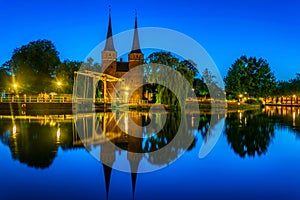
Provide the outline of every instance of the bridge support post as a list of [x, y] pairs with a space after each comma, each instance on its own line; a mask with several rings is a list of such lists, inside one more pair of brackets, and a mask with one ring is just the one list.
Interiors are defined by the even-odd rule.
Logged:
[[103, 82], [103, 86], [104, 86], [103, 90], [105, 91], [103, 91], [104, 97], [104, 105], [106, 108], [107, 98], [107, 82], [106, 77], [104, 77]]
[[92, 78], [93, 90], [93, 94], [92, 92], [93, 98], [93, 103], [96, 103], [96, 84], [95, 77]]

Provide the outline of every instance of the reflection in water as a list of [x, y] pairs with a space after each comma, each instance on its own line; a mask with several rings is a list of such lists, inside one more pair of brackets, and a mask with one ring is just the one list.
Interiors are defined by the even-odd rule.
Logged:
[[[209, 128], [213, 131], [218, 122], [226, 117], [226, 125], [224, 131], [230, 146], [236, 154], [242, 157], [252, 157], [261, 155], [266, 153], [271, 141], [274, 136], [274, 129], [277, 124], [283, 124], [289, 127], [299, 136], [300, 132], [299, 126], [300, 120], [299, 109], [293, 108], [283, 108], [267, 107], [262, 111], [250, 111], [230, 113], [216, 114], [216, 121], [211, 121], [212, 117], [211, 113], [203, 113], [200, 115], [187, 114], [182, 117], [180, 113], [147, 113], [130, 111], [124, 112], [108, 113], [97, 113], [77, 114], [72, 120], [71, 116], [55, 116], [31, 117], [24, 119], [0, 117], [0, 138], [1, 142], [9, 147], [13, 158], [31, 167], [44, 169], [50, 166], [53, 162], [56, 156], [59, 148], [63, 150], [78, 148], [83, 148], [83, 143], [85, 143], [90, 151], [95, 151], [103, 165], [104, 180], [106, 189], [106, 194], [108, 197], [112, 170], [110, 166], [117, 165], [116, 157], [123, 155], [131, 171], [131, 182], [132, 194], [134, 194], [138, 171], [144, 161], [153, 166], [158, 166], [167, 165], [177, 159], [184, 150], [191, 150], [196, 147], [197, 142], [209, 143], [213, 135]], [[174, 143], [174, 138], [179, 128], [182, 123], [183, 136], [189, 140], [180, 140]], [[73, 119], [84, 131], [85, 135], [80, 139], [75, 128]], [[160, 154], [150, 154], [162, 148], [165, 150]], [[186, 141], [193, 141], [187, 145]], [[165, 124], [161, 123], [165, 120]], [[146, 126], [150, 124], [154, 126]], [[184, 148], [188, 145], [188, 149]]]
[[281, 107], [267, 106], [261, 111], [246, 111], [244, 112], [240, 111], [236, 113], [227, 113], [225, 132], [227, 136], [228, 141], [230, 145], [236, 153], [242, 157], [249, 156], [261, 155], [266, 153], [271, 140], [274, 136], [274, 128], [280, 129], [284, 126], [288, 128], [294, 132], [300, 140], [300, 108], [294, 107], [283, 106]]
[[[164, 153], [159, 156], [155, 154], [149, 154], [145, 158], [151, 165], [167, 165], [176, 159], [184, 149], [185, 145], [184, 141], [173, 143], [172, 142], [181, 122], [185, 131], [184, 136], [192, 141], [187, 150], [190, 150], [194, 148], [198, 139], [198, 134], [202, 137], [200, 141], [206, 141], [209, 137], [209, 126], [213, 127], [216, 124], [210, 124], [211, 114], [202, 114], [199, 116], [191, 114], [185, 115], [182, 119], [180, 113], [175, 112], [167, 113], [119, 112], [117, 113], [103, 113], [85, 114], [76, 118], [77, 122], [81, 120], [86, 130], [85, 142], [90, 144], [89, 149], [93, 149], [101, 144], [103, 146], [108, 140], [112, 143], [111, 152], [107, 153], [99, 152], [103, 157], [106, 153], [108, 158], [103, 159], [113, 163], [117, 152], [115, 145], [128, 153], [127, 160], [131, 163], [130, 159], [136, 161], [134, 168], [138, 168], [141, 159], [130, 153], [150, 153], [165, 147]], [[29, 117], [25, 119], [11, 118], [6, 119], [2, 117], [0, 121], [0, 138], [1, 142], [9, 146], [12, 153], [12, 157], [29, 166], [40, 168], [46, 168], [50, 166], [56, 156], [56, 153], [59, 147], [64, 150], [78, 147], [82, 148], [83, 144], [74, 128], [74, 124], [71, 116], [44, 116], [40, 117]], [[249, 156], [261, 155], [266, 153], [271, 140], [274, 136], [274, 128], [277, 124], [287, 126], [300, 138], [300, 108], [290, 107], [265, 107], [262, 112], [258, 111], [251, 111], [228, 113], [226, 119], [226, 126], [224, 132], [230, 145], [235, 152], [242, 157]], [[161, 124], [163, 115], [167, 116], [165, 125]], [[161, 127], [161, 130], [157, 133], [155, 127]], [[147, 127], [142, 127], [150, 124], [153, 123], [153, 126]], [[221, 120], [226, 115], [223, 115], [217, 119]], [[134, 126], [129, 123], [134, 123], [141, 126]], [[105, 134], [99, 134], [101, 128]], [[130, 134], [130, 132], [135, 132], [135, 137]], [[102, 150], [111, 148], [101, 148]]]
[[[164, 160], [162, 154], [160, 158], [150, 155], [147, 158], [150, 163], [161, 165], [170, 164], [168, 163], [177, 158], [179, 152], [184, 149], [186, 145], [183, 140], [182, 143], [171, 143], [181, 124], [181, 129], [187, 130], [183, 133], [185, 137], [191, 138], [190, 142], [194, 140], [194, 135], [191, 126], [188, 126], [186, 117], [181, 117], [180, 113], [158, 113], [149, 115], [149, 113], [135, 112], [118, 112], [116, 113], [105, 113], [77, 115], [76, 118], [76, 126], [79, 133], [83, 133], [80, 136], [86, 146], [92, 150], [95, 146], [104, 144], [109, 141], [119, 148], [126, 151], [136, 153], [149, 153], [165, 147], [166, 151], [172, 151], [173, 157]], [[161, 119], [163, 115], [166, 115], [166, 124], [161, 124], [163, 120]], [[150, 123], [153, 125], [151, 126], [142, 127]], [[169, 162], [164, 161], [169, 159]]]
[[271, 106], [266, 106], [263, 111], [267, 114], [270, 119], [274, 120], [277, 126], [277, 128], [279, 128], [283, 126], [288, 127], [291, 131], [295, 133], [298, 139], [299, 138], [300, 140], [300, 108], [298, 107], [278, 106], [279, 107]]
[[[100, 147], [100, 152], [95, 151], [94, 156], [99, 158], [102, 163], [105, 176], [106, 189], [107, 197], [109, 193], [110, 178], [112, 170], [111, 166], [116, 166], [116, 154], [122, 155], [121, 150], [124, 154], [129, 164], [131, 175], [132, 194], [134, 195], [138, 169], [143, 158], [143, 153], [149, 153], [143, 159], [154, 165], [166, 165], [179, 156], [179, 152], [184, 148], [184, 144], [177, 143], [174, 145], [169, 145], [176, 134], [181, 120], [179, 113], [154, 113], [132, 112], [117, 112], [115, 113], [105, 113], [79, 114], [75, 116], [76, 126], [81, 138], [86, 147], [91, 151]], [[159, 154], [159, 156], [150, 153], [165, 147], [163, 153]], [[190, 130], [184, 133], [188, 137], [194, 137]], [[162, 125], [164, 116], [162, 115], [166, 115], [166, 124]], [[187, 124], [185, 118], [183, 123]], [[126, 163], [121, 163], [121, 165], [126, 165]], [[153, 126], [145, 126], [151, 124]]]
[[56, 140], [58, 144], [60, 141], [60, 134], [61, 136], [60, 125], [57, 129], [56, 136]]
[[[104, 162], [103, 168], [105, 177], [106, 189], [108, 194], [112, 167], [116, 159], [116, 155], [121, 153], [115, 147], [123, 149], [130, 167], [132, 184], [132, 194], [134, 195], [138, 169], [142, 158], [152, 165], [167, 165], [178, 157], [187, 145], [189, 150], [193, 149], [196, 145], [195, 132], [199, 127], [204, 138], [205, 132], [209, 126], [209, 118], [202, 116], [198, 118], [192, 115], [188, 115], [181, 117], [181, 113], [154, 113], [128, 112], [120, 113], [101, 113], [83, 114], [75, 117], [76, 122], [80, 123], [84, 129], [86, 134], [83, 138], [90, 144], [89, 149], [94, 149], [98, 146], [101, 146], [99, 153], [100, 161]], [[0, 120], [0, 138], [1, 142], [9, 147], [13, 158], [28, 166], [43, 169], [48, 168], [53, 162], [56, 157], [59, 147], [63, 150], [78, 148], [83, 148], [83, 144], [74, 128], [74, 122], [71, 116], [2, 116]], [[181, 129], [186, 130], [183, 134], [184, 137], [190, 138], [191, 144], [186, 144], [186, 140], [180, 140], [174, 144], [172, 142], [179, 128], [179, 123], [183, 123]], [[150, 153], [165, 147], [163, 153], [156, 155]], [[147, 157], [142, 157], [142, 154], [135, 154], [136, 152], [141, 153], [149, 153]], [[198, 121], [203, 122], [203, 126], [198, 126]], [[103, 134], [99, 134], [99, 129], [103, 129]], [[134, 127], [133, 123], [139, 125]], [[153, 126], [144, 126], [151, 124]], [[134, 136], [130, 133], [134, 132]]]
[[[253, 157], [262, 155], [266, 153], [271, 142], [274, 137], [274, 128], [287, 127], [295, 133], [300, 139], [300, 112], [299, 108], [286, 107], [267, 107], [262, 111], [250, 111], [221, 114], [202, 113], [199, 115], [188, 114], [182, 117], [180, 113], [154, 113], [132, 112], [102, 113], [80, 114], [76, 116], [72, 119], [72, 116], [49, 116], [20, 118], [16, 117], [4, 116], [0, 116], [0, 142], [8, 146], [14, 159], [31, 167], [42, 169], [48, 168], [54, 161], [57, 155], [58, 149], [67, 150], [78, 148], [83, 148], [83, 143], [89, 144], [88, 149], [95, 152], [99, 156], [99, 160], [104, 163], [101, 170], [103, 170], [107, 198], [108, 198], [112, 173], [113, 169], [109, 167], [117, 164], [117, 157], [123, 156], [123, 157], [131, 172], [131, 184], [132, 194], [134, 197], [136, 182], [139, 182], [137, 172], [142, 166], [144, 160], [150, 165], [156, 166], [167, 165], [178, 158], [187, 145], [184, 140], [180, 140], [176, 143], [172, 143], [180, 123], [182, 123], [184, 132], [183, 137], [190, 138], [189, 148], [186, 150], [191, 150], [195, 148], [197, 143], [209, 143], [214, 133], [209, 131], [209, 127], [213, 132], [215, 126], [226, 117], [226, 125], [223, 129], [228, 142], [234, 153], [243, 158], [248, 156]], [[87, 134], [82, 138], [86, 141], [81, 141], [75, 127], [73, 120], [80, 124]], [[165, 148], [162, 154], [156, 155], [151, 153], [161, 148]], [[135, 154], [135, 152], [145, 153], [145, 157], [140, 154]], [[165, 125], [161, 124], [165, 115]], [[215, 117], [216, 121], [210, 121]], [[195, 163], [183, 163], [189, 165]], [[145, 127], [150, 124], [154, 126]], [[134, 126], [136, 124], [141, 126]]]
[[203, 136], [201, 137], [205, 137], [207, 133], [210, 126], [211, 115], [205, 114], [200, 116], [198, 129], [200, 133]]
[[244, 112], [232, 113], [228, 113], [227, 115], [225, 131], [224, 131], [227, 137], [228, 142], [234, 151], [235, 152], [242, 157], [249, 156], [261, 155], [266, 153], [271, 140], [274, 136], [274, 123], [268, 118], [267, 114], [262, 113], [259, 111], [246, 111]]
[[[78, 114], [75, 116], [76, 126], [82, 141], [90, 152], [99, 160], [103, 163], [103, 168], [105, 177], [107, 197], [109, 193], [109, 188], [112, 170], [112, 166], [120, 170], [119, 166], [129, 166], [129, 170], [125, 170], [131, 172], [132, 190], [134, 196], [137, 174], [141, 165], [144, 167], [142, 170], [168, 165], [179, 157], [184, 151], [193, 149], [196, 145], [196, 135], [199, 129], [206, 144], [209, 139], [212, 132], [206, 133], [210, 126], [209, 122], [211, 117], [209, 114], [202, 115], [198, 118], [192, 114], [183, 115], [179, 112], [159, 113], [152, 113], [129, 111], [120, 111], [113, 113], [92, 113]], [[216, 116], [212, 127], [225, 117], [225, 113], [221, 114], [215, 114]], [[123, 159], [116, 160], [117, 155], [126, 155], [127, 164]], [[174, 138], [178, 136], [178, 129], [182, 138], [174, 142]], [[159, 149], [160, 153], [152, 153], [158, 151]]]
[[[53, 116], [46, 116], [42, 118], [42, 119], [38, 117], [34, 118], [22, 119], [14, 119], [12, 116], [11, 119], [5, 119], [0, 120], [0, 125], [1, 129], [0, 136], [2, 143], [8, 145], [12, 154], [12, 159], [18, 160], [22, 163], [26, 164], [31, 167], [44, 169], [49, 167], [52, 163], [56, 156], [59, 147], [65, 150], [67, 149], [74, 148], [73, 144], [72, 125], [71, 120], [63, 119], [64, 120], [58, 119], [53, 119]], [[59, 124], [55, 122], [53, 122], [58, 120]], [[83, 145], [78, 147], [83, 147]]]

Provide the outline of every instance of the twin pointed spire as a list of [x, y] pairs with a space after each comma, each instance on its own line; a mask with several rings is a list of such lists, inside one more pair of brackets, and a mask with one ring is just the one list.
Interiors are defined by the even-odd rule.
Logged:
[[131, 53], [141, 53], [139, 39], [138, 32], [137, 17], [137, 12], [135, 9], [135, 19], [134, 34], [132, 48]]
[[[112, 34], [112, 30], [111, 15], [111, 7], [109, 4], [109, 17], [108, 28], [106, 40], [104, 51], [115, 51]], [[135, 9], [135, 20], [134, 33], [132, 47], [131, 53], [142, 53], [140, 49], [140, 46], [138, 33], [137, 16], [137, 12]]]
[[111, 6], [109, 6], [109, 17], [108, 28], [106, 40], [105, 46], [104, 50], [107, 51], [115, 51], [113, 40], [112, 33], [111, 17]]

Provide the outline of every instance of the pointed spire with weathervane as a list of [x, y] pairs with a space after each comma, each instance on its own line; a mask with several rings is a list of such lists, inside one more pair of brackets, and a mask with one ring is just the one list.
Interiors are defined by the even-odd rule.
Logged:
[[[102, 65], [102, 72], [107, 74], [114, 75], [115, 67], [115, 62], [117, 58], [117, 53], [115, 50], [113, 39], [112, 31], [111, 12], [111, 6], [109, 6], [109, 17], [108, 26], [107, 35], [105, 43], [105, 46], [102, 52], [101, 51]], [[113, 68], [108, 68], [110, 66]]]
[[135, 10], [135, 19], [134, 34], [132, 48], [131, 53], [142, 53], [140, 49], [139, 37], [138, 32], [137, 17], [137, 10]]
[[112, 33], [111, 17], [111, 7], [109, 4], [109, 17], [108, 28], [106, 40], [104, 51], [115, 51], [113, 40]]
[[[138, 29], [137, 18], [137, 13], [135, 10], [135, 20], [134, 33], [132, 47], [131, 51], [128, 55], [129, 66], [129, 70], [133, 69], [134, 68], [143, 64], [144, 60], [144, 55], [141, 50], [139, 39]], [[139, 86], [142, 85], [143, 85], [143, 71], [142, 67], [141, 67], [136, 70], [134, 70], [131, 72], [131, 76], [135, 78], [134, 79], [135, 81], [129, 83], [132, 84], [133, 84], [133, 88], [139, 88], [132, 93], [131, 98], [130, 100], [141, 99], [143, 98], [143, 92], [142, 87]]]

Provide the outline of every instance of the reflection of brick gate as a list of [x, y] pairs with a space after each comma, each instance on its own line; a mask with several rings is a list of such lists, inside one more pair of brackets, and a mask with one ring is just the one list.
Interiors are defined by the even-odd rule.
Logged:
[[110, 93], [113, 91], [108, 91], [107, 84], [107, 82], [112, 83], [114, 83], [120, 81], [120, 78], [117, 78], [113, 76], [107, 74], [86, 70], [82, 71], [75, 72], [74, 81], [74, 85], [73, 100], [74, 102], [83, 101], [89, 101], [95, 103], [96, 101], [96, 89], [99, 81], [102, 81], [103, 87], [103, 94], [101, 95], [100, 102], [107, 103], [107, 102], [111, 102], [112, 98], [112, 94]]
[[[98, 145], [109, 141], [114, 139], [118, 137], [120, 137], [120, 133], [113, 133], [106, 129], [109, 124], [111, 123], [112, 119], [115, 119], [113, 117], [109, 118], [107, 113], [102, 113], [98, 114], [94, 112], [95, 113], [79, 113], [75, 115], [74, 116], [74, 121], [75, 121], [77, 132], [76, 132], [73, 133], [73, 145], [79, 145], [77, 144], [81, 143], [85, 144], [88, 148], [94, 145]], [[100, 124], [99, 119], [101, 119], [101, 123]], [[79, 136], [81, 138], [80, 139], [77, 137]], [[77, 134], [78, 131], [79, 135], [78, 136]]]
[[[76, 126], [76, 132], [73, 131], [73, 146], [80, 146], [84, 145], [88, 151], [98, 159], [103, 165], [107, 195], [109, 192], [109, 187], [112, 167], [114, 164], [118, 155], [124, 154], [120, 152], [122, 151], [127, 154], [126, 158], [128, 162], [131, 174], [131, 181], [133, 193], [134, 193], [136, 183], [138, 167], [142, 158], [142, 154], [135, 155], [142, 147], [142, 135], [143, 131], [142, 122], [142, 116], [134, 112], [129, 112], [115, 113], [111, 112], [107, 113], [101, 112], [103, 113], [80, 113], [73, 115]], [[137, 137], [129, 137], [126, 131], [126, 127], [133, 127], [132, 124], [137, 122], [129, 121], [127, 119], [132, 118], [138, 121], [139, 127], [133, 130], [135, 133], [139, 133]], [[123, 125], [125, 126], [124, 133], [120, 128], [118, 128]], [[122, 160], [123, 165], [125, 160]], [[99, 146], [99, 152], [97, 149]]]
[[[142, 120], [142, 116], [146, 117], [148, 115], [143, 113], [131, 112], [101, 112], [99, 113], [93, 112], [91, 113], [78, 113], [73, 115], [73, 119], [76, 125], [76, 132], [73, 132], [73, 144], [78, 144], [76, 143], [81, 142], [87, 146], [99, 145], [109, 141], [118, 144], [117, 146], [121, 146], [128, 143], [130, 139], [128, 137], [133, 131], [134, 135], [141, 139], [143, 133]], [[80, 140], [79, 142], [78, 138], [79, 135]], [[138, 124], [138, 126], [135, 125]], [[76, 135], [78, 133], [77, 137]]]

